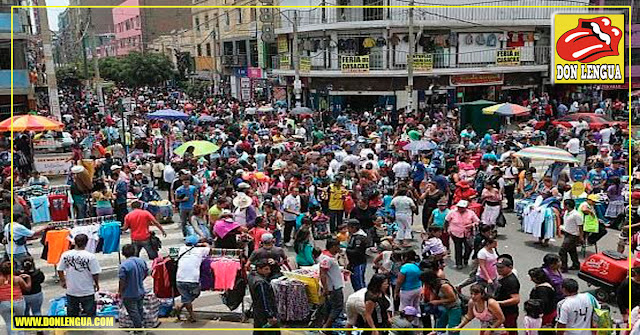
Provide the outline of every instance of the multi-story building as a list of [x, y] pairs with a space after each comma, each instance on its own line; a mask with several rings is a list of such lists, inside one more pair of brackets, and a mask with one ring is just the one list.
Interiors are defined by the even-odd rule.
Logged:
[[115, 39], [115, 33], [103, 33], [95, 35], [95, 39], [89, 45], [85, 47], [87, 56], [89, 60], [93, 59], [94, 55], [98, 58], [112, 57], [116, 56]]
[[[14, 113], [18, 114], [25, 113], [33, 106], [33, 90], [30, 81], [27, 52], [28, 48], [30, 29], [29, 14], [27, 9], [13, 8], [13, 98]], [[9, 115], [11, 110], [11, 55], [11, 6], [20, 5], [20, 0], [0, 0], [0, 118], [3, 119]]]
[[[145, 52], [149, 50], [149, 44], [154, 40], [160, 36], [191, 27], [191, 10], [188, 8], [134, 8], [116, 7], [111, 9], [115, 36], [116, 55], [122, 56], [134, 51]], [[119, 6], [155, 6], [168, 5], [177, 6], [182, 5], [186, 6], [191, 5], [191, 0], [128, 0], [120, 2]]]
[[[211, 24], [215, 24], [217, 28], [216, 43], [218, 47], [216, 54], [220, 56], [220, 79], [222, 93], [244, 100], [265, 99], [268, 91], [266, 87], [266, 76], [265, 69], [270, 67], [266, 61], [267, 47], [260, 39], [260, 28], [258, 12], [257, 8], [219, 8], [217, 14], [213, 12], [205, 12], [194, 14], [193, 23], [197, 42], [199, 34], [205, 42], [196, 45], [196, 56], [210, 56], [214, 47], [209, 47], [209, 39], [205, 39], [206, 33], [212, 28]], [[256, 5], [260, 3], [256, 0], [239, 0], [231, 4], [225, 1], [227, 5], [241, 6]]]
[[[294, 24], [297, 31], [301, 83], [303, 92], [303, 101], [315, 107], [335, 107], [370, 108], [374, 105], [393, 105], [398, 108], [406, 107], [412, 95], [412, 109], [436, 100], [452, 103], [480, 99], [498, 100], [505, 95], [528, 95], [549, 82], [550, 44], [550, 27], [552, 14], [563, 8], [507, 8], [499, 6], [513, 5], [512, 1], [492, 1], [489, 8], [353, 8], [317, 8], [309, 10], [282, 9], [279, 14], [277, 53], [274, 57], [274, 74], [286, 78], [276, 90], [288, 92], [287, 99], [291, 102], [291, 94], [295, 76], [294, 63]], [[411, 0], [338, 0], [337, 5], [384, 5], [409, 6]], [[414, 54], [414, 85], [410, 88], [408, 84], [409, 25], [412, 15], [415, 40]], [[589, 0], [556, 1], [552, 0], [521, 0], [518, 5], [550, 6], [588, 4]], [[469, 2], [462, 0], [435, 0], [428, 3], [436, 5], [463, 5]], [[281, 0], [280, 5], [299, 5], [297, 0]], [[587, 8], [574, 7], [566, 9], [577, 13], [588, 12]], [[323, 6], [324, 0], [310, 0], [309, 5]]]
[[181, 59], [184, 59], [188, 61], [192, 58], [191, 51], [194, 46], [194, 37], [193, 30], [189, 29], [184, 29], [180, 31], [175, 31], [170, 34], [159, 36], [149, 44], [149, 50], [158, 53], [166, 55], [172, 62], [175, 68], [178, 68], [178, 64]]
[[[219, 88], [218, 84], [221, 79], [220, 48], [220, 44], [215, 42], [219, 39], [217, 35], [220, 9], [212, 7], [191, 7], [192, 19], [192, 27], [190, 31], [193, 33], [193, 45], [191, 49], [191, 54], [194, 61], [196, 79], [214, 81], [214, 91], [218, 92]], [[220, 2], [216, 0], [193, 0], [193, 5], [200, 6], [207, 6], [220, 5]]]

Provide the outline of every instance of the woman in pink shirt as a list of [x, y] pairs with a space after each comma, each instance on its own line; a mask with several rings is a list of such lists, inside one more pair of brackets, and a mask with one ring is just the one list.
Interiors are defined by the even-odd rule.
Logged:
[[446, 228], [453, 240], [455, 245], [455, 257], [457, 269], [462, 269], [463, 267], [468, 265], [468, 261], [473, 248], [467, 238], [472, 236], [472, 229], [474, 225], [478, 224], [480, 220], [474, 212], [467, 209], [468, 205], [468, 201], [464, 200], [460, 200], [456, 206], [456, 210], [451, 211], [447, 216], [445, 220]]

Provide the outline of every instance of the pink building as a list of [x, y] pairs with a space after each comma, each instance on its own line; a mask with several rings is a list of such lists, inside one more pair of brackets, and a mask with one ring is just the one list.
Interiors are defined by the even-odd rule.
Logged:
[[[130, 51], [143, 51], [143, 42], [142, 44], [143, 31], [141, 21], [141, 8], [123, 8], [117, 7], [112, 9], [115, 34], [115, 39], [116, 55], [119, 56], [127, 55]], [[120, 4], [122, 6], [135, 6], [140, 5], [139, 0], [127, 0]]]

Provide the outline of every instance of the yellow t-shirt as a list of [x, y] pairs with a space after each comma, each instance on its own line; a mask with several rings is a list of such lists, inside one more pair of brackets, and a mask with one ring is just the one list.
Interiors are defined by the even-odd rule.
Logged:
[[217, 205], [213, 205], [209, 210], [208, 213], [212, 220], [217, 220], [222, 212], [222, 211]]
[[329, 188], [329, 210], [344, 210], [344, 200], [343, 198], [346, 194], [346, 190], [341, 186], [339, 187], [332, 183]]

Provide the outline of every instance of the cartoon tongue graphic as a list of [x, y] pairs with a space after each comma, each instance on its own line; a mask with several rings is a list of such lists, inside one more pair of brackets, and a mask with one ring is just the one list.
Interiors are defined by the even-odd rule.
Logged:
[[558, 55], [563, 59], [567, 61], [578, 61], [582, 63], [589, 63], [606, 56], [614, 56], [618, 55], [618, 45], [622, 37], [620, 29], [611, 26], [611, 20], [605, 16], [591, 19], [579, 19], [578, 26], [564, 33], [558, 41], [556, 47]]

